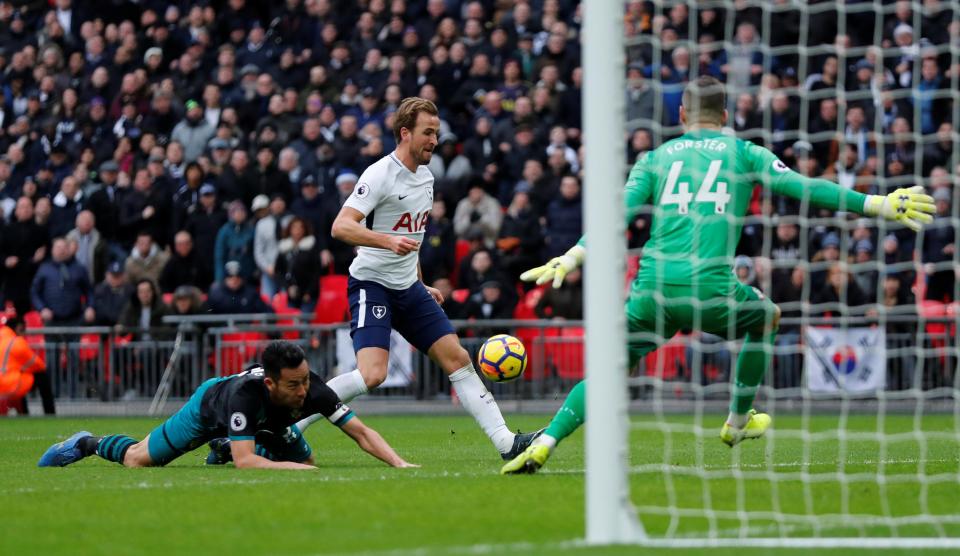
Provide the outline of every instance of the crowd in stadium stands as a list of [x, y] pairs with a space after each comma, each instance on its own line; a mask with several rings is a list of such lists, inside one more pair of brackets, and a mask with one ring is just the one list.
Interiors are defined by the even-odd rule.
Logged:
[[[568, 249], [582, 233], [581, 65], [580, 38], [582, 3], [571, 0], [432, 0], [122, 1], [37, 0], [0, 3], [0, 278], [3, 300], [21, 313], [36, 310], [49, 325], [96, 324], [137, 328], [157, 324], [163, 314], [269, 312], [278, 298], [307, 313], [317, 306], [322, 275], [347, 273], [353, 248], [330, 238], [331, 221], [367, 166], [394, 149], [393, 114], [401, 99], [414, 94], [437, 102], [442, 120], [438, 149], [429, 166], [436, 178], [436, 199], [420, 254], [424, 279], [448, 293], [466, 289], [467, 297], [447, 295], [451, 317], [510, 318], [523, 292], [516, 287], [519, 272]], [[867, 193], [911, 183], [921, 177], [933, 190], [941, 215], [955, 214], [954, 177], [959, 172], [949, 93], [960, 69], [946, 47], [960, 40], [960, 23], [936, 1], [925, 1], [920, 28], [908, 2], [899, 2], [878, 30], [871, 12], [846, 13], [846, 35], [838, 35], [836, 11], [812, 11], [802, 38], [799, 10], [773, 11], [766, 26], [759, 6], [726, 12], [678, 4], [660, 14], [649, 2], [627, 2], [625, 28], [629, 38], [626, 98], [630, 132], [624, 144], [630, 161], [678, 132], [677, 110], [683, 85], [692, 73], [716, 75], [730, 86], [730, 126], [744, 137], [766, 145], [806, 176], [821, 175]], [[948, 302], [954, 295], [954, 226], [945, 218], [926, 230], [919, 250], [913, 234], [896, 229], [881, 237], [871, 224], [840, 228], [824, 222], [802, 232], [795, 217], [802, 207], [790, 200], [757, 194], [751, 213], [778, 218], [771, 226], [747, 222], [736, 271], [780, 301], [797, 298], [808, 280], [810, 301], [905, 303], [914, 294], [912, 265], [897, 266], [880, 280], [875, 268], [849, 276], [839, 264], [807, 274], [794, 268], [799, 259], [929, 263], [925, 296]], [[580, 274], [570, 273], [567, 288], [539, 298], [534, 315], [581, 319]], [[760, 45], [835, 45], [808, 57], [796, 52], [771, 56]], [[631, 246], [641, 247], [650, 224], [645, 215], [630, 228]], [[876, 33], [884, 43], [855, 57], [846, 53], [873, 44]]]

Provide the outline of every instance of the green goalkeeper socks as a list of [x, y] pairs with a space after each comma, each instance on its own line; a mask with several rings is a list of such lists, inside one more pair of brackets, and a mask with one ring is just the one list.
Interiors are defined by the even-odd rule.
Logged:
[[581, 381], [571, 390], [560, 409], [551, 421], [544, 434], [556, 439], [558, 443], [571, 434], [585, 422], [585, 391], [586, 385], [585, 381]]
[[762, 336], [751, 332], [746, 335], [745, 340], [737, 361], [733, 391], [730, 407], [730, 412], [742, 415], [747, 413], [751, 408], [759, 386], [767, 369], [773, 349], [776, 332], [771, 332]]

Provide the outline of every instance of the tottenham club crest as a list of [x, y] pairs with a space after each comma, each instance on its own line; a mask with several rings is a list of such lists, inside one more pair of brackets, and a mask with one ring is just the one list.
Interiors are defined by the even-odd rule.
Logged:
[[386, 312], [386, 307], [384, 306], [376, 305], [371, 308], [373, 314], [377, 319], [381, 319], [385, 316]]
[[432, 203], [434, 199], [434, 192], [432, 187], [427, 187], [426, 190], [426, 194], [428, 198]]
[[370, 188], [368, 184], [362, 182], [357, 184], [356, 188], [354, 193], [356, 197], [362, 199], [366, 197], [369, 193]]
[[237, 432], [242, 431], [246, 428], [247, 422], [246, 416], [240, 412], [236, 412], [231, 415], [230, 420], [230, 426], [232, 430]]

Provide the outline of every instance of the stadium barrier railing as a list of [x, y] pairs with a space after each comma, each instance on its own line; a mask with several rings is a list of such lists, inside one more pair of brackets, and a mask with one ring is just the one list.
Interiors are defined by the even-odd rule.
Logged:
[[[289, 339], [305, 349], [311, 368], [326, 378], [353, 368], [351, 344], [347, 324], [316, 325], [295, 316], [282, 315], [283, 324], [275, 315], [166, 317], [164, 328], [123, 330], [107, 327], [52, 327], [28, 329], [27, 340], [47, 363], [56, 399], [110, 402], [149, 400], [155, 396], [166, 372], [169, 399], [184, 400], [207, 378], [238, 373], [259, 359], [262, 350], [273, 339]], [[558, 399], [583, 376], [584, 336], [582, 321], [526, 320], [492, 320], [488, 321], [453, 321], [463, 345], [474, 359], [485, 338], [502, 331], [516, 335], [527, 346], [528, 366], [522, 379], [489, 387], [499, 399], [530, 400]], [[691, 399], [697, 391], [725, 399], [737, 345], [710, 336], [680, 334], [646, 357], [632, 373], [631, 399], [646, 399], [651, 378], [669, 383], [677, 401]], [[924, 318], [921, 323], [914, 317], [900, 318], [916, 332], [889, 331], [898, 319], [886, 316], [886, 390], [953, 388], [959, 353], [955, 317]], [[384, 400], [449, 400], [452, 391], [443, 373], [428, 357], [400, 343], [391, 361], [389, 380], [369, 396]], [[808, 317], [784, 320], [783, 325], [788, 331], [781, 334], [765, 384], [780, 398], [800, 397], [803, 384], [804, 348], [800, 325], [827, 326], [841, 323], [836, 319]], [[847, 316], [841, 320], [844, 327], [876, 325], [877, 319], [864, 316]], [[343, 357], [349, 369], [337, 369]]]

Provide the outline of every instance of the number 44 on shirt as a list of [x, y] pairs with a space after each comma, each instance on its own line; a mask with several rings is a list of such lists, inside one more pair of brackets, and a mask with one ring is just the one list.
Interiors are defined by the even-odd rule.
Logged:
[[670, 168], [663, 192], [660, 198], [660, 206], [678, 205], [678, 214], [688, 214], [691, 202], [714, 204], [716, 214], [724, 214], [731, 197], [727, 192], [727, 182], [716, 182], [723, 161], [715, 160], [710, 163], [708, 170], [699, 187], [695, 198], [690, 192], [690, 183], [686, 181], [679, 181], [684, 161], [674, 161]]

